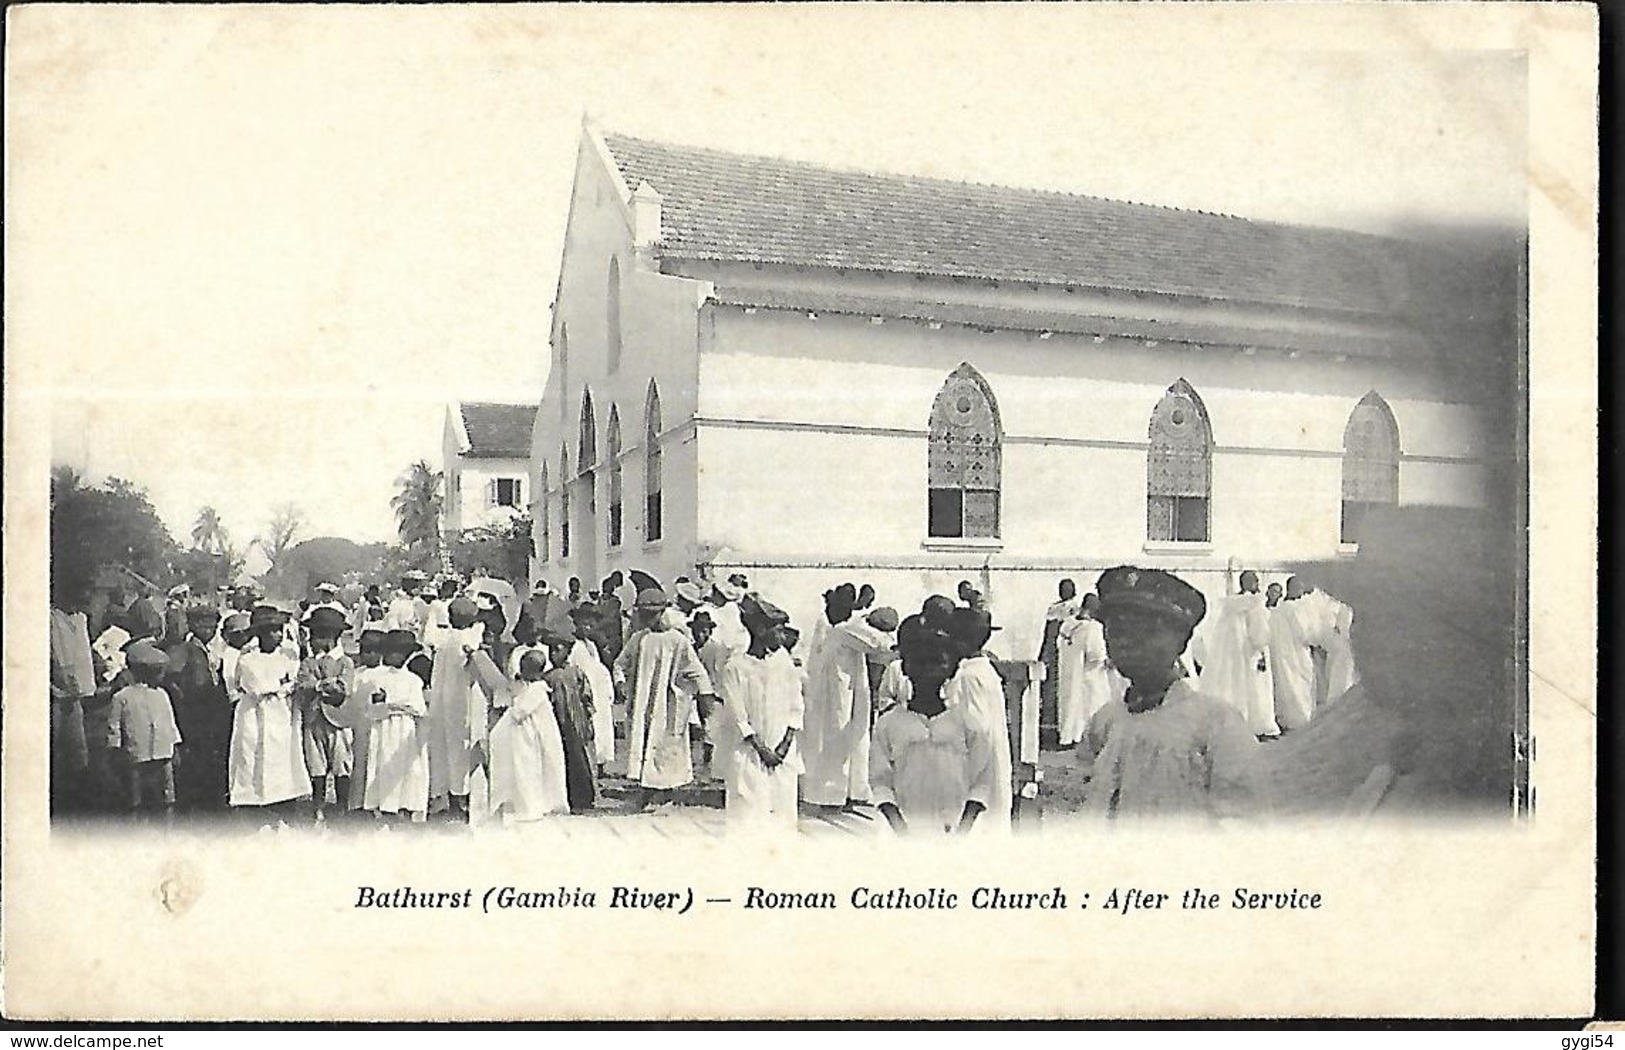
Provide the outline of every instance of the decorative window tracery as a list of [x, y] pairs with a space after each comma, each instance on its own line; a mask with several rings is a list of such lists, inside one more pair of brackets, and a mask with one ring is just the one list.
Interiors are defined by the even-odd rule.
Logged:
[[996, 402], [988, 383], [966, 362], [950, 374], [936, 396], [931, 411], [928, 442], [928, 536], [936, 538], [997, 538], [1000, 528], [1000, 501], [1002, 470], [1002, 428]]
[[1148, 428], [1147, 497], [1147, 539], [1156, 542], [1209, 542], [1210, 530], [1212, 437], [1208, 416], [1199, 396], [1186, 380], [1181, 379], [1172, 385], [1154, 408]]

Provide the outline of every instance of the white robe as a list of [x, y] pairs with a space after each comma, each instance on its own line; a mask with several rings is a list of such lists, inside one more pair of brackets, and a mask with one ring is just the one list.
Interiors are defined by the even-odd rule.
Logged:
[[867, 666], [869, 656], [891, 655], [891, 636], [855, 618], [831, 628], [809, 661], [805, 719], [806, 723], [805, 772], [801, 795], [815, 805], [838, 806], [850, 801], [869, 802], [869, 760], [872, 702]]
[[944, 688], [944, 699], [951, 706], [961, 707], [972, 727], [989, 735], [992, 753], [993, 779], [985, 813], [977, 820], [976, 829], [1007, 833], [1011, 826], [1013, 802], [1013, 763], [1003, 682], [987, 656], [979, 655], [962, 660], [954, 676]]
[[427, 701], [427, 715], [424, 726], [428, 733], [429, 781], [430, 799], [440, 799], [447, 795], [469, 795], [473, 791], [474, 748], [485, 741], [488, 728], [488, 702], [485, 692], [476, 686], [468, 655], [479, 647], [484, 626], [477, 623], [461, 630], [427, 628], [424, 642], [434, 655]]
[[991, 816], [995, 783], [993, 744], [985, 728], [968, 717], [964, 707], [951, 705], [931, 719], [905, 707], [893, 707], [876, 721], [871, 759], [870, 778], [875, 804], [894, 803], [911, 832], [951, 833], [957, 828], [967, 801], [977, 801], [988, 808], [977, 820], [977, 827]]
[[1110, 700], [1110, 685], [1106, 676], [1104, 635], [1100, 622], [1091, 618], [1074, 618], [1063, 622], [1058, 638], [1059, 679], [1057, 693], [1059, 740], [1062, 747], [1070, 747], [1080, 742], [1092, 715]]
[[906, 706], [912, 696], [912, 684], [902, 672], [902, 660], [896, 660], [886, 665], [876, 692], [876, 711], [883, 714], [895, 706]]
[[310, 796], [313, 789], [304, 757], [301, 713], [291, 694], [299, 664], [282, 651], [262, 653], [256, 647], [240, 653], [233, 670], [229, 693], [236, 697], [228, 761], [229, 799], [232, 806], [262, 806]]
[[1300, 598], [1280, 602], [1270, 614], [1271, 637], [1269, 659], [1272, 674], [1275, 717], [1280, 730], [1294, 730], [1306, 726], [1314, 714], [1315, 672], [1310, 646], [1309, 633], [1313, 626], [1314, 609]]
[[698, 694], [711, 692], [711, 684], [685, 630], [669, 629], [637, 634], [636, 652], [624, 651], [621, 660], [631, 667], [632, 696], [629, 714], [627, 776], [649, 789], [667, 789], [683, 786], [693, 781], [693, 769], [688, 734], [689, 716]]
[[[428, 754], [423, 729], [426, 707], [421, 679], [407, 669], [383, 666], [363, 669], [357, 674], [357, 753], [363, 787], [357, 798], [358, 808], [387, 813], [427, 813], [429, 794]], [[382, 702], [373, 703], [372, 694], [381, 689], [387, 696]]]
[[582, 671], [588, 682], [593, 706], [592, 719], [594, 734], [594, 761], [603, 764], [613, 761], [615, 752], [614, 743], [614, 688], [610, 671], [604, 664], [595, 644], [585, 639], [577, 639], [569, 654], [568, 663]]
[[1327, 594], [1324, 598], [1326, 612], [1320, 625], [1322, 629], [1316, 641], [1326, 652], [1326, 675], [1328, 680], [1325, 693], [1327, 704], [1340, 698], [1359, 681], [1350, 640], [1353, 612], [1349, 606]]
[[1204, 694], [1227, 703], [1240, 714], [1254, 736], [1276, 736], [1280, 731], [1276, 720], [1273, 678], [1269, 653], [1272, 637], [1271, 612], [1265, 608], [1263, 595], [1238, 593], [1219, 602], [1202, 643], [1202, 667], [1198, 688]]
[[569, 811], [563, 742], [546, 683], [537, 681], [524, 683], [490, 733], [490, 804], [492, 812], [516, 821], [528, 821]]
[[761, 659], [747, 654], [733, 656], [723, 667], [716, 687], [725, 707], [718, 721], [717, 748], [726, 750], [726, 806], [729, 823], [739, 825], [767, 824], [794, 827], [797, 819], [798, 776], [804, 767], [799, 742], [793, 742], [781, 764], [769, 770], [746, 738], [753, 736], [767, 748], [776, 749], [789, 730], [802, 730], [804, 710], [799, 671], [787, 654], [780, 651]]

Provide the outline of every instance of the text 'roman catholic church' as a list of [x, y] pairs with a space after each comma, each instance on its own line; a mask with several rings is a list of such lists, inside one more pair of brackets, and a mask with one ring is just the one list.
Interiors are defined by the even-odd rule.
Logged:
[[1059, 575], [1089, 590], [1099, 569], [1124, 562], [1172, 569], [1217, 596], [1227, 564], [1270, 571], [1347, 554], [1358, 543], [1362, 513], [1379, 504], [1482, 505], [1506, 468], [1486, 444], [1485, 373], [1512, 357], [1512, 324], [1479, 304], [1491, 291], [1437, 249], [1408, 241], [1055, 193], [852, 171], [621, 137], [583, 126], [551, 330], [551, 367], [535, 424], [530, 461], [536, 577], [593, 583], [613, 570], [644, 569], [665, 582], [706, 565], [719, 577], [738, 570], [810, 629], [824, 590], [844, 580], [873, 582], [885, 602], [908, 607], [969, 577], [988, 596], [1008, 654], [1030, 658]]

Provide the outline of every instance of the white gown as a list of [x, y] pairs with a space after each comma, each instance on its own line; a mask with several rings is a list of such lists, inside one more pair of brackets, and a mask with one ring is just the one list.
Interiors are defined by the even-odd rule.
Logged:
[[971, 727], [988, 735], [992, 757], [992, 781], [986, 811], [977, 821], [974, 830], [1007, 833], [1011, 828], [1013, 804], [1013, 763], [1003, 682], [987, 656], [976, 656], [962, 660], [956, 673], [944, 688], [944, 698], [948, 705], [961, 707]]
[[1217, 603], [1216, 614], [1204, 640], [1202, 669], [1199, 680], [1201, 692], [1231, 705], [1243, 718], [1254, 736], [1276, 736], [1280, 731], [1276, 721], [1273, 676], [1270, 669], [1271, 616], [1259, 594], [1237, 594]]
[[[358, 674], [356, 689], [366, 729], [357, 732], [366, 736], [364, 776], [361, 808], [386, 813], [426, 813], [429, 796], [428, 757], [422, 726], [426, 710], [422, 680], [409, 670], [386, 667], [365, 669]], [[370, 698], [375, 689], [383, 689], [387, 699], [374, 705]]]
[[782, 764], [769, 771], [754, 748], [744, 742], [751, 734], [768, 748], [776, 748], [789, 730], [802, 730], [804, 709], [799, 670], [787, 654], [777, 651], [762, 660], [747, 654], [730, 658], [721, 670], [716, 688], [725, 706], [719, 719], [716, 747], [729, 753], [725, 766], [727, 815], [730, 824], [769, 824], [794, 828], [797, 818], [798, 777], [804, 767], [798, 741], [791, 745]]
[[431, 800], [449, 795], [469, 795], [473, 791], [474, 747], [485, 740], [487, 729], [487, 701], [485, 693], [475, 685], [473, 673], [468, 663], [468, 653], [478, 648], [483, 634], [483, 624], [477, 624], [458, 630], [430, 626], [426, 630], [425, 643], [434, 653], [430, 687], [426, 698], [427, 714], [423, 727], [428, 733], [429, 787]]
[[540, 681], [524, 683], [490, 733], [490, 811], [516, 821], [529, 821], [569, 811], [563, 742], [546, 683]]
[[265, 654], [252, 647], [238, 655], [229, 689], [236, 698], [229, 753], [229, 801], [232, 806], [263, 806], [308, 796], [313, 792], [303, 752], [301, 713], [291, 694], [299, 663], [280, 650]]
[[1314, 610], [1300, 598], [1280, 602], [1270, 614], [1271, 638], [1269, 656], [1272, 678], [1275, 717], [1280, 730], [1295, 730], [1307, 725], [1314, 714], [1315, 672], [1308, 635]]
[[599, 763], [610, 763], [614, 758], [614, 685], [609, 669], [605, 666], [595, 645], [588, 640], [578, 639], [570, 652], [568, 663], [582, 671], [588, 682], [593, 704], [592, 720], [594, 732], [594, 760]]
[[1102, 626], [1098, 620], [1074, 618], [1063, 622], [1058, 638], [1058, 661], [1060, 674], [1057, 692], [1059, 740], [1063, 747], [1073, 747], [1081, 740], [1092, 715], [1112, 698], [1105, 668], [1105, 646]]

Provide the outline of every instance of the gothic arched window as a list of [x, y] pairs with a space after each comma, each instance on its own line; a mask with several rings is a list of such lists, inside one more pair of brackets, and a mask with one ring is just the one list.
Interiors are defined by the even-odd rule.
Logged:
[[584, 389], [581, 406], [578, 448], [578, 469], [581, 474], [586, 474], [592, 470], [597, 461], [595, 416], [590, 391]]
[[536, 497], [536, 525], [535, 534], [537, 538], [537, 557], [544, 564], [551, 559], [550, 527], [551, 501], [549, 490], [549, 473], [545, 462], [541, 468], [539, 484]]
[[662, 506], [661, 497], [662, 475], [662, 453], [660, 443], [660, 436], [662, 428], [660, 400], [656, 383], [651, 379], [646, 400], [644, 444], [645, 517], [644, 521], [646, 542], [660, 539], [662, 535]]
[[622, 449], [621, 427], [617, 407], [612, 404], [607, 425], [608, 487], [608, 545], [614, 548], [622, 543], [623, 531], [622, 470], [620, 458]]
[[571, 550], [571, 506], [569, 486], [570, 470], [570, 462], [567, 446], [561, 445], [559, 456], [559, 475], [561, 479], [560, 494], [560, 559], [569, 559]]
[[1352, 411], [1344, 435], [1340, 540], [1345, 543], [1358, 543], [1366, 514], [1371, 508], [1396, 505], [1398, 501], [1399, 437], [1397, 423], [1390, 408], [1381, 396], [1372, 390], [1366, 394]]
[[1171, 386], [1152, 412], [1148, 432], [1149, 441], [1147, 483], [1147, 538], [1153, 541], [1207, 542], [1210, 538], [1212, 436], [1208, 416], [1199, 396], [1183, 378]]
[[967, 362], [951, 373], [937, 394], [931, 410], [928, 443], [928, 536], [947, 538], [994, 538], [999, 536], [1002, 429], [996, 402], [986, 382]]
[[618, 258], [611, 257], [608, 271], [606, 295], [606, 323], [608, 363], [608, 371], [612, 374], [619, 370], [622, 348], [621, 317], [621, 276]]

